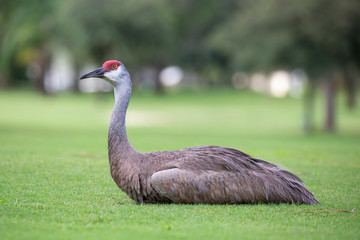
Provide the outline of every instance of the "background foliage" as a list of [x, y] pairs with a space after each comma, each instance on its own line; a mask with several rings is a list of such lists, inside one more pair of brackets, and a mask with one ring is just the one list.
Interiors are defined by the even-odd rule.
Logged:
[[[195, 72], [207, 86], [230, 86], [232, 76], [237, 70], [249, 74], [260, 72], [266, 74], [279, 69], [285, 70], [302, 69], [307, 73], [310, 82], [305, 107], [305, 130], [312, 131], [313, 100], [316, 87], [320, 85], [327, 91], [324, 126], [329, 131], [335, 130], [335, 94], [337, 89], [343, 88], [347, 94], [347, 105], [352, 109], [356, 104], [356, 91], [359, 80], [360, 50], [360, 2], [356, 0], [337, 1], [313, 0], [298, 1], [294, 0], [254, 0], [226, 0], [222, 1], [210, 0], [189, 1], [141, 0], [128, 1], [110, 0], [101, 1], [89, 0], [72, 1], [68, 0], [40, 1], [13, 0], [0, 2], [0, 87], [32, 85], [41, 92], [46, 93], [44, 79], [57, 53], [65, 51], [71, 54], [71, 65], [75, 71], [74, 87], [78, 88], [76, 79], [84, 67], [90, 64], [98, 66], [108, 59], [119, 59], [125, 62], [132, 73], [139, 72], [142, 68], [150, 67], [155, 70], [155, 76], [166, 66], [177, 65], [188, 71]], [[165, 92], [157, 78], [156, 87], [157, 92]], [[36, 69], [29, 79], [29, 66]]]
[[126, 1], [108, 0], [99, 2], [94, 0], [66, 1], [36, 1], [15, 0], [1, 2], [0, 22], [2, 31], [0, 37], [2, 81], [18, 81], [25, 66], [31, 61], [39, 61], [50, 58], [54, 48], [59, 47], [65, 48], [71, 52], [79, 66], [91, 62], [101, 64], [105, 59], [120, 57], [131, 67], [142, 65], [163, 66], [167, 64], [175, 64], [201, 72], [206, 75], [210, 66], [225, 75], [218, 75], [218, 81], [228, 81], [226, 77], [220, 77], [238, 70], [247, 71], [269, 71], [279, 68], [292, 69], [301, 67], [314, 77], [324, 76], [332, 71], [345, 69], [350, 63], [359, 67], [360, 61], [359, 27], [360, 15], [360, 2], [355, 0], [339, 1], [312, 0], [298, 1], [273, 0], [267, 1], [260, 0], [252, 1], [227, 0], [223, 1], [175, 1], [171, 2], [162, 0], [148, 1], [142, 0]]

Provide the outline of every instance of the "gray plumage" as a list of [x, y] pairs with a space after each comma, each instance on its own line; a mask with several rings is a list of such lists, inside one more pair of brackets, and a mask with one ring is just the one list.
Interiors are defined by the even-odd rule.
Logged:
[[114, 86], [115, 104], [111, 118], [108, 136], [108, 151], [111, 175], [116, 183], [127, 195], [138, 203], [178, 203], [195, 204], [199, 203], [214, 204], [270, 203], [286, 203], [315, 204], [319, 203], [298, 177], [274, 164], [260, 159], [254, 158], [247, 154], [235, 149], [216, 146], [206, 146], [194, 147], [173, 151], [165, 151], [142, 153], [135, 150], [127, 138], [125, 123], [125, 117], [131, 94], [131, 82], [129, 74], [122, 63], [113, 60], [104, 63], [103, 67], [80, 77], [80, 79], [91, 77], [99, 77], [104, 79]]

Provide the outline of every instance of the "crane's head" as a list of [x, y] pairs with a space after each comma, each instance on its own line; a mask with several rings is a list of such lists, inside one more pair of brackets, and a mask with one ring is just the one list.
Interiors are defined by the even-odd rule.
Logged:
[[105, 80], [115, 87], [116, 86], [121, 83], [125, 81], [130, 81], [130, 77], [124, 65], [120, 62], [116, 60], [109, 60], [104, 63], [102, 67], [88, 73], [84, 74], [80, 77], [80, 79], [91, 78], [101, 78]]

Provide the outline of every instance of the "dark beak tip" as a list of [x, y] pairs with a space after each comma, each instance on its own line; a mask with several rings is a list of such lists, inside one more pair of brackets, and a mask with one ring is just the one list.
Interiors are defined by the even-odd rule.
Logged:
[[92, 73], [93, 72], [88, 72], [90, 73], [86, 73], [80, 76], [79, 79], [80, 80], [92, 77], [94, 77]]
[[97, 78], [101, 78], [105, 76], [103, 75], [105, 71], [103, 68], [98, 68], [100, 69], [97, 69], [88, 73], [86, 73], [80, 76], [79, 80], [89, 78], [93, 78], [91, 77]]

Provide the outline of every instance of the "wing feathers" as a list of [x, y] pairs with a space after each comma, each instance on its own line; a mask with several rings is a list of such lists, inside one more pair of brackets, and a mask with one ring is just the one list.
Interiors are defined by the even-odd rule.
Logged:
[[205, 146], [182, 149], [177, 151], [155, 152], [143, 154], [141, 162], [142, 166], [138, 178], [131, 181], [134, 185], [134, 189], [127, 191], [128, 195], [138, 202], [163, 202], [186, 203], [191, 204], [196, 203], [219, 204], [244, 203], [301, 203], [310, 204], [319, 203], [298, 177], [274, 164], [260, 159], [254, 158], [247, 154], [235, 149], [212, 146]]

